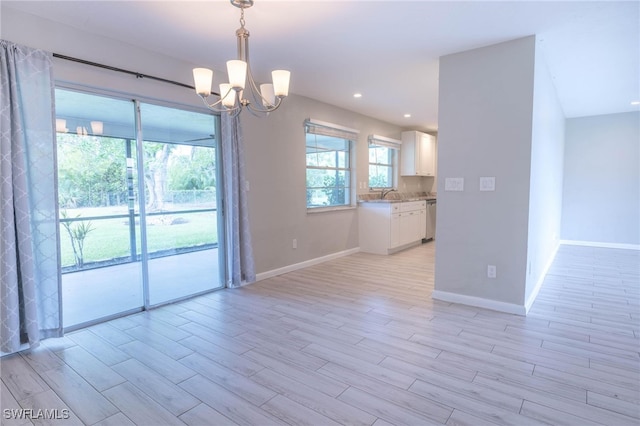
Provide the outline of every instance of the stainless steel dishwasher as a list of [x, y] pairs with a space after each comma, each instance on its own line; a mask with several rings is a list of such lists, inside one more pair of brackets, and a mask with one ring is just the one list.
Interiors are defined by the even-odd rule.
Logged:
[[427, 200], [426, 218], [427, 222], [426, 227], [426, 235], [425, 240], [435, 240], [436, 214], [436, 200], [434, 199], [432, 200]]

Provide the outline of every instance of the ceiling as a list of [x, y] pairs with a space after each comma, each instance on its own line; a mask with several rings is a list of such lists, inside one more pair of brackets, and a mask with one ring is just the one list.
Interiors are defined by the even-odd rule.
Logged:
[[[250, 43], [252, 68], [257, 80], [267, 80], [273, 68], [291, 69], [291, 92], [351, 110], [408, 128], [438, 130], [438, 57], [536, 34], [567, 118], [639, 110], [630, 102], [640, 100], [640, 2], [590, 1], [507, 1], [503, 2], [475, 1], [295, 1], [255, 0], [255, 5], [245, 11], [246, 27], [251, 33]], [[3, 1], [2, 7], [13, 8], [86, 31], [217, 70], [224, 69], [226, 60], [236, 57], [235, 31], [239, 26], [239, 10], [226, 0], [188, 1]], [[191, 84], [191, 70], [186, 70], [183, 82]], [[362, 98], [354, 98], [353, 93], [362, 93]], [[154, 74], [162, 78], [161, 69]]]

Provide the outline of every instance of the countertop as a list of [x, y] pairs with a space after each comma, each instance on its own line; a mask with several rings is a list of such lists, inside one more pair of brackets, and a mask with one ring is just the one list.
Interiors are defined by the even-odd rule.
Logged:
[[406, 198], [396, 199], [370, 199], [358, 200], [358, 203], [397, 203], [413, 201], [432, 200], [436, 200], [436, 196], [427, 195], [429, 196], [422, 196]]

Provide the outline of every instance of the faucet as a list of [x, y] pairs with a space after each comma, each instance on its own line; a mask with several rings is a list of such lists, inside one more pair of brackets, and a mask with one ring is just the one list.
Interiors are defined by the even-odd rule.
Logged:
[[380, 199], [384, 199], [388, 193], [395, 191], [397, 190], [394, 188], [390, 188], [392, 189], [384, 190], [384, 188], [381, 192], [381, 194]]

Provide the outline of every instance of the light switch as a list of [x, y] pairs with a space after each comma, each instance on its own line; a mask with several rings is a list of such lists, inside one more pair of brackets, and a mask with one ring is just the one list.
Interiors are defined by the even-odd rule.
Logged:
[[445, 191], [463, 191], [464, 189], [464, 178], [460, 177], [458, 178], [445, 178]]
[[495, 177], [480, 177], [479, 184], [479, 190], [482, 191], [495, 191]]
[[497, 274], [496, 266], [494, 265], [488, 265], [487, 268], [487, 277], [490, 278], [496, 278]]

